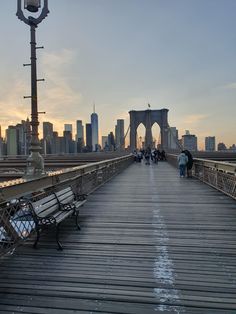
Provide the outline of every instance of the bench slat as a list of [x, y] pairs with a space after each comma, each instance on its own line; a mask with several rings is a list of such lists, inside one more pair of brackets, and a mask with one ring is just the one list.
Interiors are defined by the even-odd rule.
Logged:
[[41, 205], [39, 205], [35, 207], [35, 205], [36, 204], [32, 203], [34, 210], [35, 214], [41, 218], [44, 217], [51, 215], [54, 211], [59, 210], [59, 204], [57, 200], [54, 195], [54, 199], [53, 199], [50, 201]]
[[59, 223], [65, 219], [73, 213], [73, 210], [69, 210], [71, 211], [64, 211], [66, 212], [62, 211], [58, 212], [54, 215], [54, 219], [55, 218], [57, 223]]
[[67, 187], [69, 188], [66, 188], [62, 190], [56, 192], [56, 194], [58, 197], [62, 195], [68, 193], [66, 192], [71, 192], [72, 191], [71, 187]]
[[35, 208], [36, 207], [40, 205], [43, 205], [49, 202], [54, 199], [55, 199], [55, 196], [52, 194], [50, 194], [50, 195], [37, 201], [33, 202]]

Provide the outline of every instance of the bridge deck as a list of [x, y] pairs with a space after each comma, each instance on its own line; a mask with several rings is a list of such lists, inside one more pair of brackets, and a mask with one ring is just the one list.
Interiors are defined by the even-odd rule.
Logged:
[[148, 166], [135, 164], [119, 175], [92, 195], [82, 210], [81, 217], [82, 231], [76, 232], [73, 221], [64, 224], [61, 238], [66, 250], [62, 252], [57, 251], [53, 237], [44, 236], [37, 251], [29, 245], [20, 248], [17, 253], [5, 259], [0, 265], [0, 313], [41, 313], [59, 314], [82, 313], [131, 313], [135, 314], [160, 313], [236, 313], [236, 206], [233, 200], [196, 180], [179, 178], [176, 169], [166, 163]]

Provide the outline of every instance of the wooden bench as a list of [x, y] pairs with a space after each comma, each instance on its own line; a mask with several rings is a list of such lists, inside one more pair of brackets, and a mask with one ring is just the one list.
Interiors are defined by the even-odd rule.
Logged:
[[67, 187], [57, 192], [53, 192], [53, 193], [35, 202], [28, 202], [30, 211], [34, 221], [37, 235], [33, 246], [35, 249], [40, 238], [41, 231], [46, 228], [51, 227], [56, 227], [56, 241], [60, 250], [64, 249], [63, 248], [59, 238], [60, 224], [68, 217], [74, 215], [75, 219], [76, 226], [80, 231], [80, 227], [78, 222], [79, 210], [80, 207], [83, 206], [86, 201], [86, 196], [85, 194], [77, 196], [74, 193], [71, 187]]

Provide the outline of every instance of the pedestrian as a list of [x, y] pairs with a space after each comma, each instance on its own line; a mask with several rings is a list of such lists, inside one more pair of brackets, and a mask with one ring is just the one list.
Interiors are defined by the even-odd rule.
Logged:
[[138, 162], [141, 162], [143, 157], [142, 154], [142, 153], [140, 150], [137, 154]]
[[134, 161], [137, 162], [138, 160], [137, 151], [135, 149], [133, 153], [134, 159]]
[[162, 161], [166, 161], [166, 154], [164, 150], [162, 150], [161, 153], [161, 159]]
[[187, 177], [190, 178], [192, 177], [192, 172], [191, 170], [193, 166], [193, 159], [192, 155], [188, 150], [184, 150], [185, 155], [188, 157], [188, 161], [186, 166], [187, 170]]
[[156, 148], [153, 152], [153, 157], [154, 155], [153, 159], [154, 157], [154, 163], [156, 163], [157, 165], [158, 161], [158, 151]]
[[151, 165], [150, 164], [151, 151], [150, 147], [148, 147], [145, 152], [145, 156], [146, 162], [145, 164], [147, 165]]
[[181, 178], [185, 177], [185, 171], [188, 160], [188, 156], [186, 155], [184, 151], [182, 151], [178, 156], [178, 163], [180, 174], [180, 176]]

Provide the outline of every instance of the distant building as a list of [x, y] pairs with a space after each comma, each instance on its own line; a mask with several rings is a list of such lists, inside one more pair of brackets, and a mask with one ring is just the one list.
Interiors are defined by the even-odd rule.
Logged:
[[47, 154], [52, 154], [52, 150], [53, 136], [53, 124], [49, 122], [43, 122], [43, 131], [44, 149], [44, 153]]
[[24, 125], [19, 123], [15, 126], [17, 131], [17, 155], [23, 155], [25, 154], [26, 156], [26, 152], [24, 150], [25, 143], [26, 141], [25, 134], [25, 130]]
[[58, 136], [59, 150], [60, 154], [64, 154], [66, 153], [66, 149], [65, 140], [64, 136]]
[[53, 131], [52, 140], [52, 144], [51, 148], [52, 154], [58, 154], [62, 153], [60, 146], [60, 138], [59, 140], [58, 132]]
[[76, 140], [81, 139], [85, 140], [84, 139], [84, 127], [82, 123], [82, 120], [77, 120], [76, 123]]
[[72, 135], [71, 131], [63, 131], [64, 143], [64, 148], [63, 146], [64, 153], [73, 153], [75, 152], [74, 147], [74, 141], [72, 139]]
[[109, 151], [114, 151], [116, 147], [115, 142], [115, 138], [113, 132], [110, 132], [108, 136], [108, 147]]
[[119, 150], [124, 150], [125, 146], [124, 131], [124, 120], [122, 119], [118, 119], [117, 122], [117, 124], [115, 128], [115, 139], [116, 149]]
[[82, 152], [84, 145], [84, 126], [82, 124], [82, 120], [77, 120], [76, 123], [76, 146], [77, 144], [76, 151], [78, 152]]
[[90, 123], [88, 124], [86, 124], [86, 147], [87, 151], [91, 152], [92, 150], [92, 127]]
[[234, 143], [233, 145], [229, 147], [229, 150], [233, 152], [236, 152], [236, 145]]
[[72, 135], [72, 124], [64, 124], [64, 131], [68, 131], [71, 132]]
[[91, 122], [92, 138], [92, 150], [95, 151], [97, 150], [98, 144], [98, 116], [95, 112], [91, 114]]
[[108, 148], [108, 136], [102, 136], [102, 148], [103, 150], [107, 150]]
[[17, 133], [17, 129], [16, 126], [8, 126], [8, 129], [6, 131], [6, 137], [7, 151], [7, 155], [17, 155], [18, 153]]
[[182, 136], [182, 142], [183, 148], [188, 150], [191, 151], [196, 151], [198, 150], [197, 145], [197, 137], [195, 135], [191, 135], [189, 131], [186, 131], [186, 134]]
[[43, 139], [51, 138], [50, 139], [53, 137], [53, 124], [49, 122], [43, 122]]
[[0, 157], [6, 154], [5, 149], [5, 144], [2, 137], [0, 137]]
[[[29, 153], [30, 144], [31, 136], [31, 129], [29, 119], [25, 120], [27, 121], [23, 120], [21, 122], [14, 126], [9, 126], [7, 130], [6, 131], [6, 142], [5, 144], [2, 140], [4, 152], [8, 155], [28, 155]], [[6, 143], [6, 148], [4, 148], [4, 147]]]
[[220, 151], [226, 151], [227, 149], [226, 145], [222, 142], [220, 143], [218, 143], [217, 150]]
[[205, 137], [205, 150], [208, 151], [215, 151], [216, 146], [215, 141], [215, 136], [207, 136], [209, 137]]
[[171, 149], [175, 150], [179, 148], [178, 135], [178, 129], [177, 131], [176, 127], [170, 127], [168, 130], [168, 148]]

